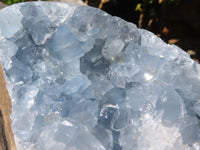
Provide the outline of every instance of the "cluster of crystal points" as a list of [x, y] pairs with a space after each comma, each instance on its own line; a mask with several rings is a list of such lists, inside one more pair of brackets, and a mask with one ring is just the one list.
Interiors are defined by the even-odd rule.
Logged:
[[139, 29], [134, 25], [116, 17], [111, 16], [104, 12], [94, 8], [50, 2], [36, 2], [34, 3], [23, 3], [5, 8], [0, 13], [0, 59], [3, 66], [8, 89], [12, 102], [12, 128], [14, 133], [16, 145], [19, 150], [118, 150], [200, 150], [200, 65], [192, 60], [189, 55], [176, 46], [167, 44], [153, 34], [145, 30]]

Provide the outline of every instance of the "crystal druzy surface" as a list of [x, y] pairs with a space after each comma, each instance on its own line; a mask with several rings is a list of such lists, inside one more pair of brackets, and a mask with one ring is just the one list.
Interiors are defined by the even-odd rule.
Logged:
[[102, 11], [94, 8], [50, 2], [37, 2], [33, 3], [22, 3], [8, 7], [0, 11], [0, 58], [4, 71], [8, 89], [12, 102], [12, 124], [16, 145], [19, 150], [92, 150], [200, 150], [200, 127], [199, 123], [200, 113], [200, 66], [190, 58], [188, 54], [176, 46], [167, 44], [153, 34], [145, 30], [139, 29], [133, 24], [127, 22], [117, 17], [113, 17]]

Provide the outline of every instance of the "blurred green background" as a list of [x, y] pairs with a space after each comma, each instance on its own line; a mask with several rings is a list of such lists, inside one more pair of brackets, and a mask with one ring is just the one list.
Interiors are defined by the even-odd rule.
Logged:
[[9, 5], [16, 3], [23, 2], [27, 1], [25, 0], [3, 0], [1, 1]]

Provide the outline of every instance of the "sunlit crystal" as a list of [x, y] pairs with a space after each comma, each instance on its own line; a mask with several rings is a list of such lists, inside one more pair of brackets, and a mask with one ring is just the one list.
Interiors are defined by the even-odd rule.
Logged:
[[150, 32], [138, 28], [133, 24], [127, 22], [117, 17], [113, 17], [102, 11], [95, 8], [48, 2], [32, 2], [19, 4], [8, 7], [0, 11], [0, 60], [3, 67], [8, 90], [12, 101], [12, 127], [17, 148], [21, 150], [137, 150], [200, 150], [200, 127], [199, 123], [200, 113], [200, 66], [189, 57], [189, 55], [176, 46], [167, 44]]

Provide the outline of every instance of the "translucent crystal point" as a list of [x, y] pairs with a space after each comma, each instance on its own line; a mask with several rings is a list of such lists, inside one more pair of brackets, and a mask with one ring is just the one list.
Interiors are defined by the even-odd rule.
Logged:
[[22, 3], [10, 6], [0, 11], [0, 60], [3, 67], [8, 90], [12, 101], [12, 127], [17, 149], [22, 150], [144, 150], [200, 150], [200, 144], [200, 65], [192, 60], [187, 53], [173, 45], [168, 45], [152, 33], [142, 29], [138, 29], [135, 25], [127, 22], [117, 17], [113, 17], [98, 9], [61, 3], [45, 2], [33, 2], [31, 3]]

